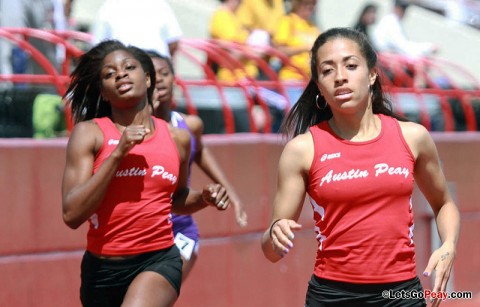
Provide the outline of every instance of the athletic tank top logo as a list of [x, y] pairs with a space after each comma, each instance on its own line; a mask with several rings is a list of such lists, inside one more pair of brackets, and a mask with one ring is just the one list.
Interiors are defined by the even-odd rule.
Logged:
[[[320, 186], [321, 186], [325, 183], [335, 182], [347, 180], [351, 180], [365, 178], [370, 174], [368, 170], [354, 169], [347, 171], [340, 172], [336, 173], [332, 169], [321, 179]], [[389, 176], [398, 175], [403, 176], [407, 178], [409, 174], [409, 169], [405, 167], [396, 167], [390, 166], [386, 163], [379, 163], [374, 166], [375, 173], [375, 177], [378, 177], [382, 175], [391, 175]]]
[[327, 160], [338, 158], [342, 157], [341, 156], [341, 153], [339, 152], [335, 153], [327, 154], [323, 154], [321, 158], [321, 162], [323, 162]]

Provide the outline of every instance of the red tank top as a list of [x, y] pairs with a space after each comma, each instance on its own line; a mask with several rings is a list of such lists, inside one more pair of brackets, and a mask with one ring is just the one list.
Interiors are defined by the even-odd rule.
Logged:
[[[171, 208], [171, 197], [175, 190], [179, 173], [180, 160], [177, 148], [171, 137], [166, 122], [153, 117], [155, 128], [152, 137], [137, 145], [123, 158], [114, 176], [111, 181], [105, 196], [99, 208], [89, 220], [90, 226], [87, 236], [87, 250], [93, 253], [107, 255], [130, 255], [167, 248], [173, 245], [173, 236], [170, 218]], [[94, 119], [103, 133], [104, 141], [94, 161], [94, 174], [118, 144], [121, 134], [110, 119], [106, 117]]]
[[381, 123], [381, 132], [376, 138], [365, 142], [352, 142], [342, 139], [335, 135], [326, 121], [310, 128], [314, 142], [314, 157], [309, 174], [308, 192], [314, 213], [316, 237], [319, 243], [315, 263], [314, 274], [321, 278], [353, 283], [385, 283], [401, 281], [414, 278], [416, 274], [413, 233], [413, 218], [411, 197], [414, 186], [413, 170], [415, 161], [413, 155], [404, 139], [397, 120], [391, 117], [380, 115]]

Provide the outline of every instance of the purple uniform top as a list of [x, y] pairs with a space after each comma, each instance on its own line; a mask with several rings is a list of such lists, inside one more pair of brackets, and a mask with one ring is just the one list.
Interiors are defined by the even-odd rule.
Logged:
[[[172, 212], [172, 221], [173, 225], [172, 227], [175, 236], [179, 232], [198, 243], [199, 237], [199, 233], [198, 228], [193, 219], [192, 215], [177, 215]], [[188, 127], [182, 115], [178, 112], [172, 111], [171, 114], [171, 124], [175, 127], [187, 130], [191, 137], [191, 151], [189, 161], [189, 171], [188, 184], [190, 184], [190, 168], [194, 158], [196, 154], [196, 141], [194, 136]]]

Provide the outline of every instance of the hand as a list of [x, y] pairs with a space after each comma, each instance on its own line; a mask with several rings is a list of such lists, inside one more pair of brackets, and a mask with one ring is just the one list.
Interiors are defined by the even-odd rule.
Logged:
[[300, 230], [302, 226], [293, 220], [285, 219], [280, 219], [273, 223], [270, 229], [270, 236], [273, 250], [277, 254], [282, 257], [286, 255], [293, 246], [294, 235], [293, 231]]
[[123, 132], [120, 140], [117, 146], [116, 150], [120, 151], [121, 156], [123, 157], [137, 144], [142, 143], [146, 135], [151, 131], [143, 125], [132, 125], [126, 127]]
[[209, 184], [204, 187], [202, 193], [202, 197], [204, 201], [208, 204], [212, 206], [216, 206], [218, 210], [226, 210], [230, 204], [230, 200], [225, 188], [219, 184]]
[[[433, 252], [430, 258], [427, 266], [423, 274], [423, 275], [427, 276], [431, 276], [432, 271], [435, 270], [435, 279], [434, 286], [431, 292], [436, 292], [445, 291], [450, 275], [452, 269], [455, 256], [455, 250], [451, 244], [444, 243], [441, 247]], [[441, 300], [437, 299], [431, 301], [433, 307], [439, 306]]]
[[246, 227], [248, 223], [247, 220], [247, 214], [245, 211], [241, 202], [233, 201], [231, 202], [234, 208], [236, 221], [239, 226], [242, 227]]
[[235, 213], [235, 217], [237, 224], [241, 227], [246, 227], [248, 223], [247, 220], [247, 214], [244, 209], [243, 203], [241, 202], [239, 198], [234, 191], [230, 190], [229, 193], [229, 197]]

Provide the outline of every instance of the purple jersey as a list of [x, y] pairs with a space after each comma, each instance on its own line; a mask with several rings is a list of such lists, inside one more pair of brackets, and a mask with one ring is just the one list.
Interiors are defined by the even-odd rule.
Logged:
[[[172, 227], [175, 236], [179, 232], [193, 240], [198, 242], [199, 238], [199, 233], [198, 228], [193, 219], [191, 215], [177, 215], [172, 212]], [[191, 139], [191, 151], [189, 161], [189, 171], [188, 184], [190, 184], [190, 168], [196, 154], [196, 141], [194, 136], [191, 132], [186, 123], [182, 115], [178, 112], [172, 111], [171, 114], [171, 124], [175, 127], [187, 130], [189, 132]]]

